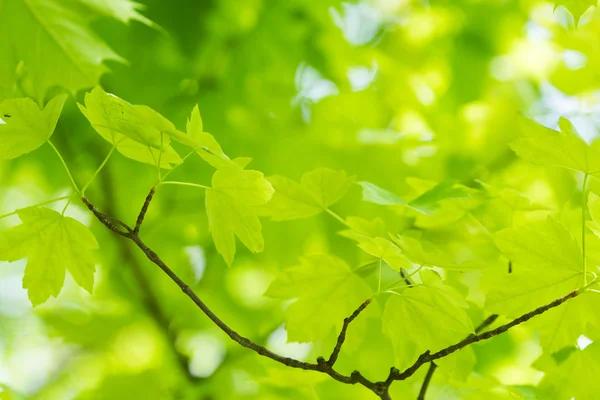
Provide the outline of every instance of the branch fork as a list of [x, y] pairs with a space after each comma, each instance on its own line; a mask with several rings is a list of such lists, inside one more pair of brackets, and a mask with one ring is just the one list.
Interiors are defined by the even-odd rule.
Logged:
[[472, 335], [455, 344], [433, 353], [428, 350], [421, 354], [411, 366], [402, 371], [392, 367], [386, 380], [377, 382], [369, 380], [358, 370], [353, 371], [349, 376], [337, 372], [334, 368], [346, 338], [348, 327], [362, 312], [371, 303], [372, 299], [365, 300], [349, 317], [345, 318], [334, 349], [328, 358], [318, 357], [316, 363], [305, 362], [276, 354], [266, 348], [239, 334], [219, 318], [196, 294], [191, 288], [162, 261], [158, 254], [146, 245], [140, 237], [139, 233], [150, 204], [155, 193], [155, 188], [152, 188], [146, 198], [137, 218], [134, 228], [115, 218], [99, 211], [86, 197], [82, 197], [82, 201], [103, 225], [115, 233], [134, 242], [150, 261], [159, 267], [197, 306], [204, 314], [234, 341], [244, 347], [252, 350], [256, 353], [292, 368], [315, 371], [325, 373], [334, 379], [340, 382], [353, 385], [358, 383], [370, 390], [382, 400], [391, 400], [389, 389], [393, 381], [404, 380], [412, 376], [426, 363], [431, 363], [417, 400], [423, 400], [429, 384], [437, 366], [434, 361], [447, 356], [471, 344], [488, 339], [505, 332], [509, 329], [562, 304], [580, 294], [581, 290], [575, 290], [562, 297], [542, 306], [490, 331], [478, 333], [494, 322], [498, 316], [494, 314], [481, 323]]

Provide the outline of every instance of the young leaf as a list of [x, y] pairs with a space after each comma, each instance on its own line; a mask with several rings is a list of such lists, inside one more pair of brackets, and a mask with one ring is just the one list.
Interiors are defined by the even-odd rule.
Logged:
[[419, 265], [426, 266], [432, 266], [454, 270], [470, 270], [484, 267], [481, 263], [473, 260], [465, 261], [455, 261], [450, 255], [431, 243], [426, 241], [416, 239], [407, 235], [392, 236], [392, 240], [398, 245], [409, 260]]
[[35, 102], [28, 98], [14, 99], [10, 99], [0, 102], [0, 119], [5, 123], [0, 123], [0, 159], [13, 159], [36, 149], [48, 140], [53, 133], [65, 102], [67, 95], [60, 95], [52, 99], [41, 111]]
[[513, 262], [543, 271], [554, 269], [560, 271], [571, 271], [575, 273], [581, 273], [583, 269], [582, 253], [577, 243], [566, 228], [552, 217], [548, 217], [546, 221], [533, 228], [523, 226], [498, 232], [495, 236], [495, 243], [505, 256]]
[[140, 22], [148, 26], [154, 26], [155, 24], [150, 20], [139, 12], [139, 11], [144, 9], [144, 5], [130, 0], [79, 0], [99, 14], [111, 17], [121, 22], [126, 24], [133, 20]]
[[391, 206], [398, 205], [402, 205], [426, 215], [430, 215], [434, 213], [437, 208], [440, 201], [451, 199], [466, 199], [471, 197], [471, 189], [453, 182], [441, 182], [423, 193], [416, 198], [410, 201], [403, 200], [396, 195], [369, 182], [358, 182], [363, 188], [363, 200], [381, 205]]
[[339, 234], [350, 239], [356, 240], [358, 235], [370, 237], [384, 237], [387, 233], [384, 221], [378, 217], [372, 220], [368, 220], [364, 218], [354, 216], [346, 217], [346, 221], [350, 228], [339, 232]]
[[[195, 149], [200, 156], [208, 163], [217, 169], [235, 166], [236, 164], [232, 162], [228, 156], [223, 152], [219, 144], [211, 134], [203, 131], [203, 124], [197, 104], [193, 109], [191, 116], [187, 123], [187, 138], [175, 137], [173, 138]], [[243, 169], [245, 165], [238, 166]]]
[[427, 350], [433, 352], [458, 341], [473, 333], [474, 328], [466, 312], [468, 305], [461, 294], [453, 288], [444, 284], [434, 271], [425, 271], [427, 284], [409, 288], [398, 294], [393, 294], [387, 301], [383, 315], [383, 331], [391, 339], [395, 349], [397, 363], [397, 367], [401, 369], [414, 362], [420, 354]]
[[504, 188], [500, 189], [481, 181], [477, 181], [481, 186], [487, 190], [492, 197], [497, 198], [513, 210], [523, 211], [527, 211], [548, 210], [549, 208], [543, 205], [538, 204], [534, 202], [521, 193], [511, 188]]
[[354, 181], [354, 176], [348, 177], [344, 171], [336, 171], [324, 168], [319, 168], [303, 175], [300, 184], [288, 178], [280, 176], [273, 176], [268, 178], [275, 189], [274, 196], [262, 213], [277, 221], [290, 220], [309, 217], [320, 213], [341, 199]]
[[328, 255], [310, 255], [301, 259], [298, 266], [287, 268], [274, 280], [265, 294], [270, 297], [285, 299], [298, 299], [286, 310], [286, 329], [288, 333], [288, 340], [303, 342], [313, 341], [325, 338], [333, 329], [337, 332], [341, 329], [344, 318], [348, 317], [361, 303], [371, 296], [371, 291], [367, 284], [350, 270], [349, 266], [342, 260], [336, 257]]
[[264, 246], [264, 242], [261, 231], [262, 227], [254, 207], [266, 204], [273, 194], [273, 188], [260, 172], [251, 170], [240, 170], [236, 168], [218, 169], [214, 174], [212, 180], [212, 188], [207, 190], [205, 201], [209, 226], [217, 250], [224, 258], [228, 265], [232, 264], [236, 252], [235, 237], [236, 235], [248, 249], [254, 253], [261, 252]]
[[123, 61], [120, 57], [107, 46], [88, 26], [89, 15], [85, 15], [68, 2], [60, 0], [13, 0], [3, 2], [0, 11], [0, 43], [0, 48], [5, 48], [9, 51], [0, 58], [0, 70], [16, 70], [18, 61], [22, 61], [24, 69], [37, 96], [38, 102], [42, 102], [49, 88], [53, 86], [62, 86], [72, 93], [97, 84], [100, 77], [107, 69], [102, 63], [106, 60]]
[[304, 174], [301, 180], [301, 184], [315, 199], [321, 208], [326, 209], [340, 200], [345, 194], [350, 186], [355, 180], [354, 176], [347, 177], [345, 171], [336, 171], [325, 168], [318, 168]]
[[552, 165], [585, 173], [600, 178], [600, 152], [586, 143], [577, 133], [572, 124], [566, 119], [561, 117], [559, 121], [560, 131], [556, 131], [530, 120], [521, 120], [524, 136], [511, 144], [511, 148], [522, 158], [535, 164]]
[[555, 2], [556, 6], [561, 5], [568, 9], [574, 18], [576, 23], [577, 23], [579, 19], [589, 8], [593, 6], [597, 6], [597, 1], [593, 0], [556, 0]]
[[381, 205], [407, 205], [407, 203], [399, 197], [393, 193], [382, 188], [372, 183], [364, 181], [357, 182], [363, 189], [362, 196], [363, 194], [363, 200], [366, 201]]
[[372, 238], [360, 235], [355, 235], [355, 240], [357, 240], [361, 249], [367, 253], [384, 261], [392, 268], [397, 271], [399, 271], [403, 268], [409, 270], [413, 269], [414, 265], [403, 253], [402, 250], [389, 240], [381, 237]]
[[65, 269], [70, 272], [76, 283], [91, 293], [93, 287], [95, 266], [92, 251], [98, 248], [98, 244], [89, 229], [76, 220], [46, 208], [26, 208], [17, 211], [22, 224], [3, 232], [0, 238], [0, 260], [13, 261], [28, 257], [22, 286], [27, 289], [30, 300], [34, 306], [43, 303], [51, 296], [57, 297], [64, 283]]
[[565, 399], [592, 400], [596, 398], [597, 394], [600, 390], [600, 381], [598, 377], [600, 373], [600, 343], [595, 343], [591, 344], [582, 350], [576, 349], [570, 354], [566, 360], [559, 364], [551, 365], [544, 370], [545, 374], [537, 389], [540, 399]]
[[133, 105], [111, 94], [106, 93], [102, 88], [97, 87], [85, 95], [85, 107], [78, 103], [79, 108], [99, 134], [106, 140], [116, 146], [117, 150], [127, 157], [138, 161], [155, 165], [161, 160], [161, 167], [169, 168], [171, 164], [180, 162], [180, 158], [170, 145], [169, 135], [177, 131], [172, 123], [153, 110], [145, 106]]

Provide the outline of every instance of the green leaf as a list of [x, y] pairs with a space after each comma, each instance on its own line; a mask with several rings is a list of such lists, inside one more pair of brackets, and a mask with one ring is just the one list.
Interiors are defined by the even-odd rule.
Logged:
[[416, 198], [410, 201], [403, 200], [396, 195], [369, 182], [358, 182], [363, 188], [363, 200], [377, 204], [389, 206], [402, 205], [426, 215], [430, 215], [434, 213], [438, 207], [438, 203], [444, 200], [453, 199], [466, 199], [471, 198], [471, 189], [453, 182], [448, 181], [439, 183]]
[[434, 352], [463, 339], [474, 331], [473, 325], [466, 312], [468, 305], [461, 294], [453, 288], [444, 284], [434, 271], [423, 271], [427, 284], [405, 289], [401, 294], [393, 294], [387, 301], [383, 315], [383, 331], [392, 341], [396, 355], [397, 367], [401, 369], [414, 362], [420, 354], [427, 350]]
[[583, 273], [583, 262], [582, 253], [577, 243], [566, 228], [552, 217], [548, 217], [545, 221], [534, 228], [524, 226], [512, 229], [506, 229], [495, 234], [495, 243], [505, 256], [514, 263], [543, 271], [553, 270]]
[[129, 22], [134, 20], [149, 26], [156, 26], [153, 22], [139, 12], [145, 8], [145, 6], [139, 3], [129, 0], [79, 0], [84, 4], [93, 9], [96, 13], [113, 18], [123, 23], [128, 24]]
[[[209, 164], [216, 168], [225, 168], [237, 165], [230, 160], [228, 156], [223, 152], [219, 144], [211, 134], [203, 131], [203, 124], [197, 104], [192, 111], [191, 116], [188, 120], [187, 125], [187, 137], [174, 136], [173, 138], [178, 141], [195, 149], [200, 156]], [[245, 165], [239, 165], [240, 168], [245, 168]]]
[[487, 296], [486, 307], [489, 311], [512, 317], [516, 317], [560, 297], [581, 286], [583, 282], [583, 262], [581, 250], [566, 228], [554, 219], [549, 216], [545, 221], [530, 227], [520, 227], [501, 231], [495, 234], [496, 245], [509, 260], [514, 263], [513, 273], [504, 276], [498, 280], [493, 276], [493, 288]]
[[451, 181], [445, 181], [438, 184], [415, 199], [410, 201], [409, 206], [413, 209], [427, 215], [433, 214], [437, 208], [437, 204], [441, 201], [451, 199], [466, 199], [471, 198], [471, 193], [469, 188]]
[[345, 171], [336, 171], [325, 168], [318, 168], [304, 174], [301, 180], [301, 184], [314, 198], [321, 207], [325, 209], [338, 202], [345, 194], [351, 185], [355, 180], [354, 176], [347, 177]]
[[362, 196], [363, 194], [363, 200], [366, 201], [381, 205], [407, 205], [407, 203], [399, 197], [393, 193], [382, 188], [372, 183], [364, 181], [359, 181], [361, 182], [357, 182], [363, 189]]
[[546, 399], [569, 399], [574, 398], [578, 400], [595, 400], [600, 389], [600, 382], [598, 379], [600, 372], [600, 343], [592, 343], [583, 350], [576, 349], [566, 360], [558, 365], [550, 366], [545, 371], [544, 377], [539, 384], [537, 391], [540, 397]]
[[268, 178], [276, 190], [272, 199], [262, 213], [277, 221], [290, 220], [315, 216], [340, 200], [354, 181], [354, 176], [347, 177], [345, 171], [336, 171], [324, 168], [319, 168], [304, 174], [300, 184], [288, 178], [281, 176], [273, 176]]
[[289, 341], [307, 342], [325, 338], [333, 329], [338, 333], [343, 324], [343, 320], [354, 312], [359, 305], [371, 296], [371, 291], [367, 284], [350, 270], [349, 266], [342, 260], [336, 257], [328, 255], [310, 255], [301, 259], [298, 266], [287, 268], [274, 280], [265, 294], [270, 297], [285, 299], [297, 299], [286, 311], [286, 327]]
[[576, 23], [577, 23], [579, 19], [589, 8], [593, 6], [597, 6], [597, 0], [556, 0], [555, 2], [556, 6], [561, 5], [568, 9], [571, 14], [572, 14], [574, 18]]
[[402, 268], [410, 270], [415, 266], [403, 253], [402, 250], [389, 240], [381, 237], [372, 238], [365, 236], [355, 235], [355, 240], [357, 240], [361, 249], [367, 253], [386, 262], [390, 267], [399, 272]]
[[135, 160], [157, 166], [159, 158], [163, 168], [170, 168], [171, 164], [181, 163], [180, 157], [170, 145], [169, 135], [177, 131], [172, 123], [150, 108], [145, 106], [133, 105], [111, 94], [106, 93], [102, 88], [97, 87], [85, 95], [85, 106], [78, 104], [79, 108], [99, 134], [106, 140], [116, 146], [117, 150], [125, 156]]
[[546, 127], [533, 121], [522, 119], [522, 129], [524, 137], [511, 144], [511, 148], [522, 158], [532, 163], [544, 165], [551, 165], [582, 172], [595, 177], [600, 177], [600, 152], [588, 144], [580, 137], [571, 123], [566, 119], [561, 117], [559, 121], [560, 132]]
[[0, 47], [5, 53], [0, 55], [0, 71], [16, 69], [18, 64], [22, 61], [23, 72], [32, 85], [37, 102], [42, 104], [49, 88], [60, 85], [72, 93], [81, 89], [97, 85], [100, 76], [108, 70], [102, 63], [106, 60], [123, 61], [88, 26], [88, 16], [69, 2], [60, 0], [11, 0], [3, 2], [0, 8]]
[[236, 251], [235, 236], [237, 236], [248, 249], [255, 253], [261, 252], [264, 247], [261, 224], [254, 207], [266, 204], [271, 197], [274, 191], [270, 183], [266, 180], [261, 172], [252, 170], [240, 170], [236, 168], [226, 168], [215, 171], [212, 180], [212, 188], [207, 190], [205, 200], [209, 226], [217, 250], [224, 258], [228, 265], [232, 264]]
[[484, 267], [480, 262], [474, 260], [460, 261], [454, 260], [449, 253], [444, 251], [430, 242], [414, 238], [407, 235], [399, 235], [395, 237], [392, 235], [392, 240], [396, 242], [408, 259], [414, 263], [424, 266], [437, 267], [454, 270], [465, 270], [476, 269]]
[[346, 221], [350, 229], [340, 231], [339, 234], [345, 237], [355, 240], [357, 239], [357, 234], [363, 236], [372, 237], [384, 237], [387, 233], [384, 222], [380, 217], [370, 220], [361, 217], [349, 216]]
[[493, 198], [497, 198], [513, 210], [523, 211], [527, 211], [548, 210], [548, 207], [534, 202], [523, 194], [511, 188], [504, 188], [500, 189], [479, 180], [478, 183], [484, 187]]
[[51, 100], [42, 110], [30, 98], [10, 99], [0, 102], [0, 122], [0, 141], [0, 159], [12, 159], [35, 150], [48, 140], [53, 133], [65, 102], [67, 95], [59, 95]]
[[28, 257], [22, 286], [27, 289], [30, 300], [34, 306], [43, 303], [51, 296], [56, 297], [64, 284], [65, 270], [69, 271], [76, 283], [91, 293], [93, 287], [95, 266], [92, 251], [98, 248], [98, 244], [89, 229], [73, 218], [63, 216], [59, 213], [46, 208], [27, 208], [17, 211], [22, 224], [3, 232], [0, 238], [0, 260], [13, 261]]

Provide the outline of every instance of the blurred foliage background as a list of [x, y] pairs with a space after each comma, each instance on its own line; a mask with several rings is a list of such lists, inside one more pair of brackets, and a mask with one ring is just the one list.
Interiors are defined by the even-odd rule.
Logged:
[[[577, 221], [573, 191], [580, 182], [568, 172], [524, 164], [507, 146], [518, 135], [517, 116], [521, 112], [555, 128], [559, 115], [568, 116], [588, 142], [597, 135], [599, 17], [592, 3], [560, 4], [535, 0], [368, 0], [348, 2], [325, 0], [142, 0], [143, 9], [130, 20], [96, 12], [85, 16], [93, 30], [124, 62], [108, 60], [106, 73], [98, 73], [103, 88], [133, 103], [152, 106], [182, 129], [191, 110], [198, 103], [206, 130], [216, 136], [229, 156], [253, 156], [252, 167], [268, 175], [279, 174], [298, 180], [303, 173], [319, 166], [342, 170], [402, 195], [411, 191], [409, 176], [438, 182], [447, 179], [470, 183], [476, 179], [517, 189], [535, 201], [560, 210], [563, 221]], [[0, 263], [0, 398], [4, 399], [354, 399], [374, 397], [364, 389], [341, 384], [318, 374], [287, 369], [237, 346], [200, 314], [189, 300], [135, 249], [94, 222], [93, 230], [101, 245], [93, 297], [69, 281], [60, 296], [33, 310], [21, 285], [25, 262]], [[240, 248], [234, 265], [228, 269], [209, 238], [202, 194], [192, 188], [171, 187], [156, 194], [142, 235], [223, 319], [239, 332], [283, 354], [312, 360], [329, 349], [334, 337], [315, 343], [286, 343], [282, 302], [262, 296], [279, 270], [297, 262], [299, 256], [323, 249], [357, 265], [364, 257], [352, 243], [336, 234], [340, 224], [325, 216], [284, 223], [264, 221], [265, 251], [255, 256]], [[36, 152], [0, 165], [0, 214], [68, 192], [69, 183], [51, 149], [45, 145]], [[527, 326], [474, 347], [476, 358], [474, 380], [491, 385], [534, 385], [543, 374], [530, 365], [541, 353], [535, 336]], [[86, 195], [107, 212], [132, 223], [155, 177], [155, 168], [116, 155]], [[429, 228], [431, 237], [465, 240], [484, 255], [488, 249], [481, 226], [454, 210], [419, 220], [361, 201], [358, 185], [335, 208], [343, 216], [383, 217], [391, 233], [416, 225]], [[53, 138], [80, 182], [88, 179], [111, 147], [94, 133], [75, 105], [84, 98], [81, 89], [68, 101]], [[31, 47], [12, 18], [17, 0], [0, 0], [0, 73], [0, 98], [30, 96], [42, 103], [49, 98], [29, 91], [22, 67], [9, 60], [10, 40]], [[360, 350], [350, 342], [339, 365], [349, 371], [357, 365], [373, 378], [385, 376], [393, 362], [388, 341], [382, 337], [379, 326], [368, 325], [361, 333], [364, 340]], [[173, 178], [207, 184], [213, 171], [193, 157], [173, 174]], [[506, 225], [506, 209], [487, 209], [478, 221], [493, 231]], [[467, 398], [440, 378], [431, 398]], [[425, 370], [409, 381], [394, 385], [392, 393], [416, 393]], [[78, 203], [67, 213], [91, 225], [91, 218]], [[68, 0], [63, 5], [75, 9], [93, 0]], [[50, 68], [52, 53], [48, 57], [33, 68]], [[17, 217], [0, 220], [3, 226], [15, 225]], [[477, 289], [482, 275], [474, 274], [471, 285]], [[471, 300], [477, 303], [477, 290], [470, 288]], [[133, 3], [113, 0], [129, 10]], [[505, 391], [496, 398], [517, 398]]]

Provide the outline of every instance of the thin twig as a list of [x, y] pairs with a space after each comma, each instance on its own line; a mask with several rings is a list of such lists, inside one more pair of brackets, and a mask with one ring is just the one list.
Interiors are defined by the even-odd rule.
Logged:
[[[366, 387], [385, 400], [390, 399], [387, 390], [381, 384], [368, 380], [359, 371], [355, 371], [349, 376], [341, 374], [333, 369], [328, 362], [310, 363], [279, 355], [241, 335], [231, 328], [214, 313], [179, 276], [172, 271], [153, 250], [148, 247], [134, 230], [124, 223], [101, 213], [87, 198], [81, 197], [84, 203], [102, 224], [112, 231], [132, 241], [141, 249], [148, 259], [160, 268], [202, 311], [208, 318], [233, 340], [242, 346], [252, 350], [260, 355], [271, 359], [289, 367], [325, 373], [340, 382], [348, 384], [360, 384]], [[350, 317], [348, 324], [357, 317], [360, 312], [369, 304], [366, 300]]]
[[134, 229], [134, 233], [137, 234], [139, 233], [141, 226], [143, 222], [151, 201], [155, 193], [156, 189], [153, 187], [150, 191], [146, 198], [144, 203], [137, 218], [136, 224]]
[[[437, 366], [432, 360], [430, 363], [430, 367], [426, 375], [421, 388], [418, 398], [418, 400], [424, 400], [426, 392], [428, 388], [433, 375], [437, 367]], [[475, 333], [478, 334], [486, 328], [495, 322], [498, 317], [498, 314], [492, 314], [487, 318], [479, 325], [475, 329]]]
[[404, 380], [411, 376], [424, 364], [447, 356], [471, 344], [491, 338], [505, 332], [511, 328], [527, 321], [537, 316], [542, 314], [551, 309], [559, 306], [568, 300], [577, 296], [581, 291], [575, 290], [566, 295], [523, 315], [506, 324], [500, 326], [490, 331], [480, 334], [471, 335], [465, 339], [453, 345], [447, 347], [435, 353], [430, 353], [429, 350], [419, 356], [415, 363], [402, 372], [399, 371], [393, 367], [385, 383], [390, 383], [396, 380]]
[[[366, 378], [358, 371], [353, 371], [350, 376], [343, 375], [333, 369], [329, 362], [320, 357], [317, 363], [310, 363], [279, 355], [241, 335], [231, 328], [214, 313], [196, 294], [190, 287], [161, 260], [159, 256], [142, 241], [137, 232], [126, 224], [102, 213], [86, 198], [82, 196], [82, 200], [102, 224], [112, 231], [132, 241], [143, 251], [147, 258], [161, 269], [201, 310], [208, 318], [233, 340], [244, 347], [252, 350], [256, 353], [292, 368], [322, 372], [340, 382], [353, 385], [357, 383], [369, 389], [383, 400], [390, 400], [389, 387], [395, 380], [404, 380], [413, 375], [422, 365], [447, 356], [471, 344], [494, 337], [551, 309], [559, 306], [568, 300], [577, 296], [581, 290], [575, 290], [564, 296], [519, 317], [510, 322], [490, 331], [480, 334], [476, 333], [453, 345], [447, 347], [435, 353], [431, 353], [429, 350], [420, 355], [413, 365], [401, 372], [395, 367], [391, 368], [388, 377], [385, 381], [374, 382]], [[349, 322], [344, 321], [344, 326], [347, 331], [347, 325], [355, 319], [369, 302], [365, 302], [347, 319]], [[332, 353], [332, 362], [336, 361], [340, 351], [337, 344]], [[343, 338], [341, 332], [338, 341], [340, 350], [345, 338], [345, 331]], [[495, 320], [496, 316], [490, 316], [486, 321], [488, 326]]]
[[425, 395], [437, 366], [434, 362], [430, 362], [430, 366], [428, 370], [423, 383], [417, 399], [420, 400], [425, 400]]
[[332, 368], [337, 360], [343, 344], [346, 338], [346, 334], [348, 327], [353, 320], [371, 303], [372, 299], [369, 298], [365, 301], [354, 311], [352, 315], [344, 319], [343, 326], [340, 332], [338, 337], [337, 342], [332, 353], [326, 363]]

